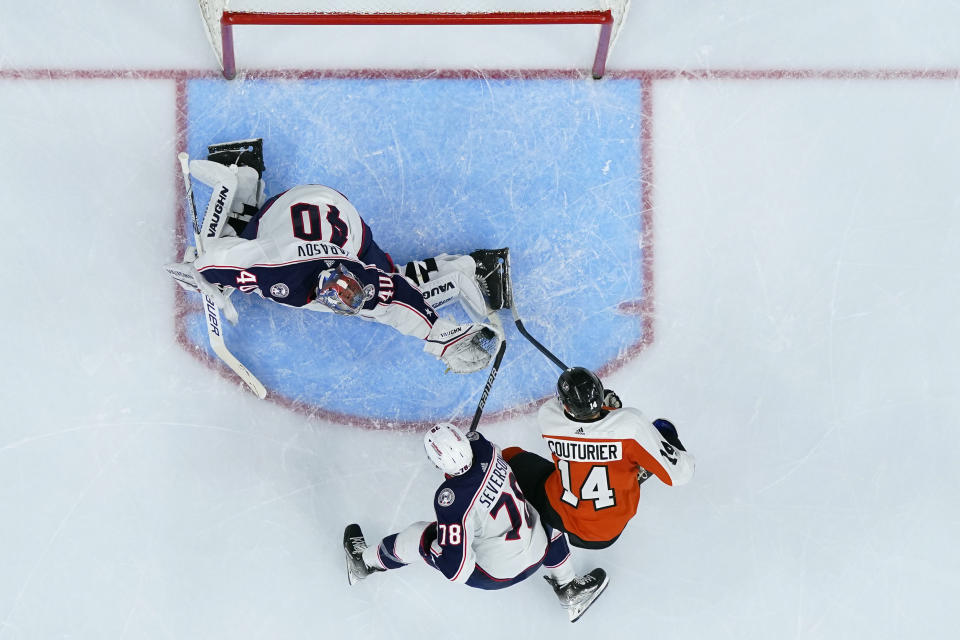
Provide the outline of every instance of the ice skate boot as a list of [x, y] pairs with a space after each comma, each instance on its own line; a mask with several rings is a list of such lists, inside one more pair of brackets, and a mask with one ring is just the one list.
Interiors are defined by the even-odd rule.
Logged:
[[367, 547], [361, 528], [358, 524], [350, 524], [345, 528], [343, 542], [346, 557], [347, 575], [349, 584], [352, 585], [366, 577], [372, 573], [386, 570], [381, 568], [367, 566], [362, 557], [362, 553]]
[[560, 587], [551, 577], [543, 576], [550, 583], [559, 599], [561, 605], [567, 610], [571, 624], [578, 620], [601, 594], [605, 589], [609, 581], [604, 569], [597, 568], [586, 574], [575, 579]]
[[235, 164], [239, 166], [248, 166], [254, 168], [260, 178], [265, 170], [262, 145], [262, 138], [258, 138], [224, 143], [213, 144], [208, 146], [208, 155], [207, 159], [227, 166]]
[[470, 254], [476, 263], [476, 271], [475, 276], [482, 291], [488, 298], [492, 310], [509, 309], [512, 304], [512, 293], [509, 269], [509, 248], [504, 248], [493, 250], [477, 250]]

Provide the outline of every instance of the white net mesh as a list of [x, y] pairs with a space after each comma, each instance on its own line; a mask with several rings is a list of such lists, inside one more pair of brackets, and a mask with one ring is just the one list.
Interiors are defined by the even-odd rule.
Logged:
[[220, 19], [224, 11], [248, 13], [274, 13], [307, 14], [344, 13], [370, 15], [381, 13], [450, 14], [466, 15], [478, 13], [508, 12], [527, 13], [600, 11], [610, 10], [614, 19], [611, 48], [626, 17], [630, 0], [297, 0], [199, 0], [200, 9], [207, 28], [207, 35], [222, 67], [223, 59]]

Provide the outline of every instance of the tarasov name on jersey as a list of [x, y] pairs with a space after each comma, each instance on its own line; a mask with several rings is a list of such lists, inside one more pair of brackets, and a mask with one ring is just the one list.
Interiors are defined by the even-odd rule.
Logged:
[[348, 256], [349, 254], [342, 248], [332, 243], [316, 242], [303, 242], [297, 245], [298, 257], [304, 257], [327, 256]]
[[560, 459], [577, 462], [602, 462], [622, 460], [622, 442], [584, 442], [546, 438], [547, 445], [551, 452]]

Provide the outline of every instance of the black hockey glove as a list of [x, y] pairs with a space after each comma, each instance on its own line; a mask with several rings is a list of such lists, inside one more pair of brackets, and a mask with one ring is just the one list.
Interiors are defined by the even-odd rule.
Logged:
[[658, 419], [653, 421], [653, 424], [667, 442], [675, 448], [685, 452], [685, 449], [678, 437], [677, 431], [675, 427], [670, 421], [663, 419]]
[[654, 475], [646, 469], [641, 468], [639, 472], [638, 471], [638, 475], [637, 482], [638, 480], [638, 485], [642, 485], [645, 481]]
[[431, 552], [431, 545], [437, 538], [437, 522], [433, 521], [425, 529], [420, 542], [419, 552], [424, 561], [428, 564], [436, 568], [435, 560]]
[[604, 394], [603, 404], [605, 408], [614, 409], [618, 409], [622, 407], [621, 400], [613, 390], [605, 389]]

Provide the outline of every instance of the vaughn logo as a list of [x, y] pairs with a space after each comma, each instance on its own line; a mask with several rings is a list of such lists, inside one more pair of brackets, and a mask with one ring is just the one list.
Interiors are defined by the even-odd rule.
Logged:
[[428, 300], [440, 294], [454, 290], [456, 286], [452, 281], [447, 283], [442, 283], [436, 286], [432, 287], [428, 290], [424, 289], [423, 294], [424, 299]]
[[216, 238], [221, 227], [220, 221], [222, 217], [224, 207], [227, 197], [230, 192], [230, 188], [223, 185], [216, 199], [213, 203], [213, 208], [209, 226], [208, 227], [207, 238]]

